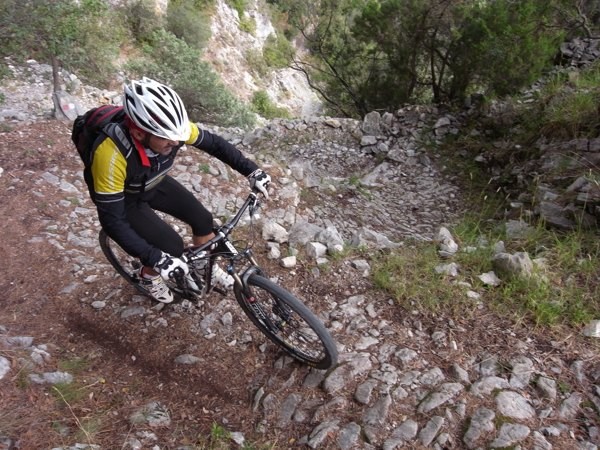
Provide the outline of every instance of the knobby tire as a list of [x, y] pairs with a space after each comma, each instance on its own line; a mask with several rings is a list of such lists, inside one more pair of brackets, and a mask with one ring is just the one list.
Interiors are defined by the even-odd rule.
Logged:
[[299, 300], [292, 294], [273, 282], [257, 274], [251, 274], [247, 280], [245, 289], [236, 284], [234, 288], [236, 299], [246, 314], [258, 329], [273, 342], [299, 361], [318, 369], [329, 369], [337, 363], [337, 351], [335, 343], [330, 334], [319, 319]]
[[[101, 229], [99, 236], [100, 246], [105, 256], [117, 272], [120, 275], [136, 288], [139, 292], [153, 299], [152, 295], [148, 291], [139, 281], [137, 273], [141, 265], [138, 259], [129, 255]], [[183, 291], [177, 285], [176, 281], [165, 281], [175, 296], [192, 300], [196, 299], [191, 295]]]

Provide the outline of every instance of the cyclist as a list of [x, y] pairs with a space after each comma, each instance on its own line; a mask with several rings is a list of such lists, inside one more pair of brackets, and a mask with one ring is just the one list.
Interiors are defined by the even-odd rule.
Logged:
[[[139, 271], [140, 280], [154, 299], [167, 304], [173, 301], [173, 294], [164, 282], [178, 268], [188, 275], [189, 267], [181, 257], [184, 249], [183, 240], [175, 230], [160, 218], [155, 211], [164, 212], [188, 224], [193, 232], [192, 245], [201, 245], [213, 237], [213, 216], [193, 194], [168, 174], [179, 150], [185, 144], [198, 148], [217, 158], [248, 178], [251, 186], [268, 198], [268, 188], [272, 178], [246, 157], [233, 145], [217, 135], [201, 129], [189, 119], [185, 108], [178, 94], [169, 87], [145, 77], [125, 85], [123, 100], [125, 119], [96, 141], [91, 170], [93, 182], [93, 198], [101, 225], [108, 235], [132, 256], [139, 258], [143, 266]], [[227, 289], [231, 288], [234, 280], [215, 264], [212, 276], [215, 284]], [[126, 157], [116, 144], [118, 140], [128, 142], [133, 151]]]

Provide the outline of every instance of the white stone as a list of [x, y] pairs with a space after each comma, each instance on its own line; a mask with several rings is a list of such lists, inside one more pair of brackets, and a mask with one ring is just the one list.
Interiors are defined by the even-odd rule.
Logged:
[[285, 268], [292, 268], [296, 266], [297, 262], [297, 261], [295, 256], [290, 256], [280, 260], [280, 265]]
[[491, 286], [497, 286], [501, 284], [501, 281], [496, 275], [493, 271], [491, 271], [480, 275], [479, 278], [484, 284]]
[[583, 335], [589, 337], [600, 337], [600, 320], [593, 320], [585, 326], [582, 332]]
[[0, 356], [0, 380], [3, 379], [10, 370], [11, 367], [10, 362], [6, 357]]

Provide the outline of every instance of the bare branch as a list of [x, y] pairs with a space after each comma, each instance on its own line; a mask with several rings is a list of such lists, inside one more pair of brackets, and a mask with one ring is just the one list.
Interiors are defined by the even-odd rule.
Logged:
[[341, 105], [332, 98], [326, 94], [326, 92], [320, 87], [314, 83], [308, 71], [304, 66], [310, 67], [321, 72], [324, 72], [316, 67], [316, 66], [304, 63], [304, 62], [296, 60], [295, 59], [290, 67], [294, 70], [298, 71], [304, 74], [307, 81], [308, 85], [322, 97], [327, 103], [331, 105], [336, 109], [342, 114], [347, 117], [351, 117], [353, 115], [348, 111]]

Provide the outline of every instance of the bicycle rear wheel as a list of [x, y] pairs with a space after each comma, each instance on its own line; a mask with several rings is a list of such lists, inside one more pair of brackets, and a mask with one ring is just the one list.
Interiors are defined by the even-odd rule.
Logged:
[[108, 236], [104, 230], [100, 230], [99, 235], [99, 242], [103, 253], [107, 259], [116, 271], [121, 276], [143, 294], [148, 295], [147, 291], [139, 282], [137, 274], [141, 265], [138, 259], [129, 255], [114, 241]]
[[319, 369], [329, 369], [337, 363], [337, 350], [333, 338], [318, 318], [299, 300], [291, 293], [267, 279], [257, 274], [253, 274], [248, 277], [245, 289], [236, 284], [234, 288], [236, 299], [246, 314], [263, 334], [293, 357], [306, 364]]

